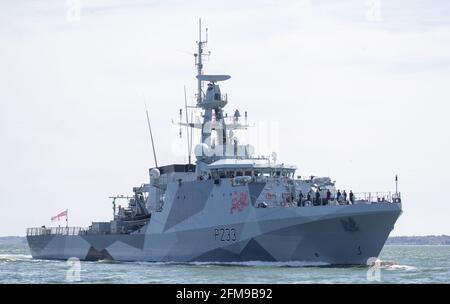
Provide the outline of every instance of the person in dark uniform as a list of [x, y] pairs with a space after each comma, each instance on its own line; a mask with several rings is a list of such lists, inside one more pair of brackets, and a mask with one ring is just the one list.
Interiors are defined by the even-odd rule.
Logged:
[[326, 198], [325, 205], [328, 204], [331, 198], [331, 193], [329, 189], [327, 189]]
[[307, 197], [307, 202], [308, 200], [311, 204], [311, 196], [310, 192], [308, 192]]
[[344, 202], [348, 203], [347, 200], [347, 194], [345, 190], [344, 190], [342, 194], [343, 196]]
[[315, 193], [315, 205], [320, 205], [320, 193], [318, 189], [317, 189]]
[[349, 195], [350, 203], [353, 204], [354, 202], [354, 195], [351, 189]]
[[340, 190], [338, 190], [336, 195], [336, 199], [339, 203], [341, 195], [341, 194]]
[[303, 201], [303, 195], [301, 191], [300, 191], [299, 195], [298, 204], [296, 205], [300, 206], [304, 206]]

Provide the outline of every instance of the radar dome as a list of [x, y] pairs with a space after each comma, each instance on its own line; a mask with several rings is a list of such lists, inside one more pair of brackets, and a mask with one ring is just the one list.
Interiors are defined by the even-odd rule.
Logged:
[[160, 170], [157, 168], [152, 168], [150, 171], [150, 178], [152, 179], [156, 179], [160, 177]]
[[194, 152], [197, 158], [198, 157], [207, 156], [211, 156], [213, 155], [213, 151], [207, 144], [203, 143], [202, 143], [195, 146]]

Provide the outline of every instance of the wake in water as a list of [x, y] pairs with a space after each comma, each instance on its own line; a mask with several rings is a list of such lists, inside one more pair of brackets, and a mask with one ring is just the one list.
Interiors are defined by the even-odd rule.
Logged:
[[[204, 267], [213, 266], [246, 267], [299, 267], [310, 267], [333, 268], [367, 268], [372, 266], [370, 265], [338, 265], [322, 262], [300, 261], [271, 262], [269, 261], [252, 261], [230, 262], [161, 262], [139, 261], [120, 262], [120, 261], [103, 260], [97, 262], [104, 263], [127, 263], [135, 265], [164, 266], [206, 266]], [[380, 261], [380, 265], [381, 269], [392, 270], [416, 270], [417, 268], [413, 266], [403, 265], [388, 261]]]
[[[149, 262], [137, 261], [123, 262], [111, 260], [100, 260], [93, 263], [108, 264], [121, 264], [123, 263], [137, 265], [162, 266], [203, 266], [207, 267], [212, 266], [247, 267], [269, 267], [273, 268], [286, 267], [313, 267], [336, 268], [345, 268], [349, 267], [354, 268], [366, 268], [371, 266], [369, 265], [359, 265], [355, 266], [347, 265], [334, 265], [322, 262], [296, 261], [277, 262], [261, 261], [252, 261], [230, 262]], [[31, 255], [23, 254], [0, 254], [0, 262], [10, 262], [33, 261], [40, 261], [38, 260], [34, 260]], [[380, 261], [380, 268], [391, 271], [399, 271], [397, 270], [410, 271], [417, 270], [417, 268], [413, 266], [397, 264], [398, 263], [387, 261]], [[53, 261], [56, 262], [66, 262], [64, 261]]]
[[408, 271], [417, 270], [417, 267], [406, 265], [401, 265], [394, 262], [384, 261], [382, 261], [381, 264], [381, 268], [387, 270], [401, 270]]
[[121, 262], [119, 262], [114, 260], [106, 259], [104, 259], [102, 260], [95, 261], [98, 263], [105, 264], [116, 264]]
[[32, 259], [32, 257], [31, 255], [21, 254], [0, 254], [0, 262], [8, 262], [23, 261], [27, 261]]
[[320, 262], [294, 261], [278, 262], [258, 261], [245, 261], [241, 262], [191, 262], [187, 264], [196, 265], [208, 265], [231, 266], [235, 266], [256, 267], [313, 267], [324, 266], [328, 266], [331, 264]]
[[147, 265], [175, 266], [179, 265], [184, 266], [219, 266], [258, 267], [316, 267], [331, 266], [327, 263], [318, 262], [298, 261], [275, 262], [263, 261], [242, 261], [240, 262], [125, 262], [127, 263]]

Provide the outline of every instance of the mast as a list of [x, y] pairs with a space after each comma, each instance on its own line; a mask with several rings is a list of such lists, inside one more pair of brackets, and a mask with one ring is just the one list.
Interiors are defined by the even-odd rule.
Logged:
[[199, 40], [197, 41], [198, 51], [194, 56], [196, 58], [197, 74], [197, 107], [203, 108], [205, 111], [204, 116], [204, 120], [202, 128], [202, 143], [206, 143], [209, 148], [211, 145], [211, 134], [210, 125], [212, 117], [212, 108], [204, 108], [202, 102], [203, 102], [202, 87], [202, 82], [201, 75], [203, 75], [203, 47], [206, 45], [207, 41], [202, 41], [202, 32], [201, 17], [199, 20]]
[[[207, 42], [207, 37], [205, 41], [202, 41], [201, 34], [202, 28], [201, 23], [201, 19], [199, 19], [199, 39], [197, 42], [198, 50], [196, 54], [194, 54], [195, 59], [195, 64], [197, 68], [197, 76], [203, 75], [203, 57], [203, 47]], [[199, 106], [202, 101], [202, 82], [199, 77], [197, 77], [197, 106], [198, 104]]]
[[186, 86], [184, 86], [184, 93], [185, 107], [186, 125], [186, 132], [188, 147], [188, 160], [189, 166], [191, 163], [191, 146], [192, 138], [190, 138], [189, 129], [189, 123], [188, 110], [186, 92]]
[[[197, 46], [197, 53], [194, 54], [197, 73], [197, 102], [196, 107], [202, 110], [203, 121], [201, 126], [196, 127], [201, 129], [201, 155], [196, 154], [197, 158], [205, 162], [212, 161], [215, 156], [221, 157], [226, 155], [227, 135], [226, 125], [222, 109], [227, 103], [227, 99], [226, 95], [222, 95], [218, 83], [230, 79], [230, 75], [203, 75], [203, 62], [204, 56], [209, 56], [210, 52], [204, 54], [204, 48], [208, 42], [208, 30], [206, 27], [205, 36], [205, 40], [202, 40], [202, 28], [201, 19], [199, 19], [199, 38], [196, 42]], [[212, 148], [212, 132], [216, 132], [219, 140], [219, 144], [223, 150], [218, 156]], [[202, 91], [203, 82], [208, 82], [206, 93]], [[192, 148], [192, 136], [190, 136], [190, 148]], [[190, 125], [188, 121], [188, 116], [186, 116], [186, 125]], [[185, 107], [187, 111], [186, 99], [185, 97]], [[215, 115], [215, 121], [213, 121], [213, 115]], [[203, 147], [207, 147], [205, 150]]]

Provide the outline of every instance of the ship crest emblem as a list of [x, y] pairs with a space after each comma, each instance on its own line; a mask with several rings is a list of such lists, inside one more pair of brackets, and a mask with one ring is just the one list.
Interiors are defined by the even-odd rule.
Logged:
[[230, 213], [232, 214], [236, 211], [240, 211], [239, 212], [243, 211], [248, 204], [248, 197], [246, 192], [242, 192], [240, 193], [234, 192], [231, 203]]
[[352, 217], [348, 217], [347, 219], [341, 219], [340, 221], [345, 231], [352, 232], [358, 231], [359, 229], [355, 221]]

